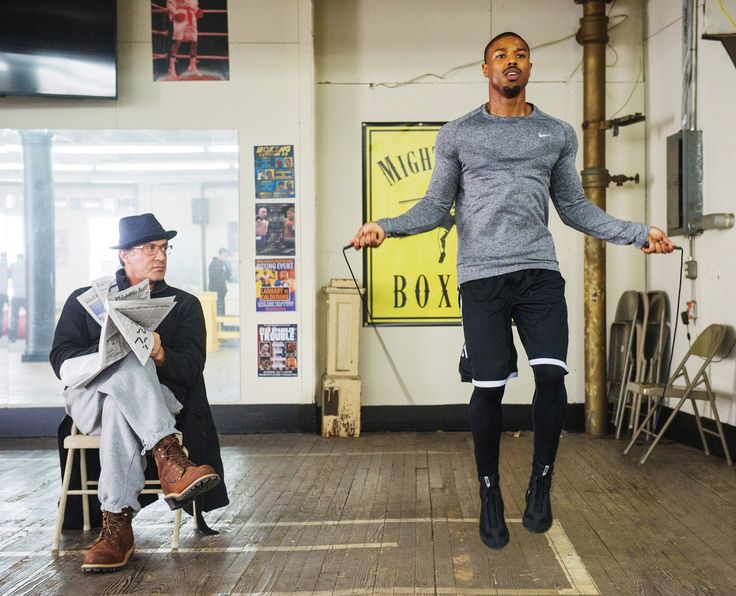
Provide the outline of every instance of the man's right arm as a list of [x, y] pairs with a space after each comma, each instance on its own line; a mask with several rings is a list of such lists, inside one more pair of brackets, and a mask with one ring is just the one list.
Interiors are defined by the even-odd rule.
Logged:
[[99, 337], [94, 338], [89, 335], [87, 320], [88, 315], [76, 297], [84, 290], [80, 290], [71, 294], [63, 307], [55, 332], [49, 359], [56, 376], [60, 378], [61, 365], [69, 358], [90, 354], [98, 351]]
[[379, 246], [385, 237], [398, 237], [416, 234], [432, 230], [441, 224], [450, 210], [458, 190], [461, 169], [455, 139], [456, 124], [442, 126], [438, 134], [435, 145], [435, 164], [430, 182], [423, 199], [402, 215], [392, 218], [383, 218], [375, 222], [370, 222], [361, 227], [351, 243], [357, 249], [367, 246]]

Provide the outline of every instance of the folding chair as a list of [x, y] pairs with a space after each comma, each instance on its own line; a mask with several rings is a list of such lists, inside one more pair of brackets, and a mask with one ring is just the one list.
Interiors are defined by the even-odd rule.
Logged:
[[636, 348], [637, 324], [641, 324], [643, 308], [641, 293], [634, 291], [626, 291], [622, 295], [617, 306], [615, 318], [611, 326], [608, 359], [608, 400], [614, 402], [613, 415], [613, 422], [617, 430], [617, 438], [619, 437], [626, 403], [626, 387], [634, 371]]
[[[667, 372], [669, 340], [669, 301], [666, 293], [659, 291], [647, 292], [646, 298], [648, 306], [641, 346], [641, 369], [635, 380], [640, 383], [665, 385]], [[636, 433], [641, 412], [642, 400], [642, 395], [634, 395], [629, 423], [632, 433]], [[648, 423], [648, 430], [657, 426], [659, 407]], [[647, 411], [653, 406], [651, 395], [647, 400]]]
[[[690, 400], [703, 446], [706, 455], [710, 454], [704, 433], [720, 437], [728, 465], [733, 465], [716, 405], [715, 395], [712, 390], [706, 369], [714, 357], [725, 357], [730, 350], [727, 340], [728, 334], [728, 326], [714, 324], [707, 327], [697, 338], [666, 384], [630, 382], [627, 387], [634, 395], [651, 397], [653, 402], [644, 420], [638, 426], [624, 452], [627, 455], [642, 432], [655, 438], [639, 463], [644, 464], [654, 448], [663, 436], [686, 400]], [[658, 433], [647, 429], [647, 425], [665, 398], [679, 398], [678, 403]], [[717, 432], [703, 428], [696, 401], [706, 401], [710, 403], [716, 426]], [[694, 355], [703, 359], [696, 373], [691, 378], [686, 366]], [[678, 379], [683, 379], [684, 385], [674, 385]]]
[[[64, 439], [64, 448], [68, 450], [65, 469], [62, 484], [62, 489], [58, 508], [54, 538], [51, 549], [52, 553], [58, 551], [68, 495], [82, 495], [83, 528], [86, 532], [91, 529], [89, 510], [89, 496], [98, 494], [97, 481], [89, 480], [87, 474], [86, 449], [100, 449], [100, 435], [85, 435], [80, 433], [74, 423], [71, 429], [71, 434]], [[77, 451], [80, 455], [80, 470], [81, 484], [80, 489], [69, 489], [71, 478], [74, 458]], [[178, 508], [175, 512], [175, 519], [171, 550], [178, 550], [182, 511]], [[160, 482], [156, 480], [145, 480], [146, 487], [141, 494], [158, 494], [162, 493]], [[180, 443], [182, 439], [181, 433], [177, 433]]]

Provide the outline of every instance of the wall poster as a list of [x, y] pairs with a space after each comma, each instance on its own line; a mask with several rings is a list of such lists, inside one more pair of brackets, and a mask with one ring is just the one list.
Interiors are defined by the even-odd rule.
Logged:
[[151, 5], [153, 80], [158, 81], [198, 81], [229, 80], [228, 19], [227, 0], [152, 0]]
[[[370, 314], [364, 313], [364, 323], [376, 325], [452, 325], [460, 323], [456, 270], [457, 236], [453, 208], [441, 226], [429, 232], [404, 238], [387, 240], [379, 249], [364, 250], [364, 281]], [[405, 212], [424, 197], [434, 166], [434, 143], [442, 123], [363, 123], [363, 207], [364, 221], [373, 221], [383, 217], [395, 217]]]
[[294, 145], [267, 145], [254, 147], [254, 165], [256, 192], [256, 199], [285, 198], [295, 198], [294, 149]]
[[255, 203], [255, 227], [256, 255], [290, 256], [295, 254], [296, 226], [296, 216], [294, 203]]
[[259, 324], [257, 329], [258, 337], [258, 377], [298, 377], [298, 357], [297, 350], [298, 342], [296, 324]]
[[273, 259], [256, 259], [255, 273], [256, 289], [256, 312], [278, 312], [295, 311], [296, 297], [295, 260], [290, 258], [275, 258]]

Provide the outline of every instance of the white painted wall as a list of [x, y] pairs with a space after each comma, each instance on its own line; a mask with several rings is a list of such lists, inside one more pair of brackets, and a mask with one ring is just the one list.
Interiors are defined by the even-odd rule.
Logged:
[[[666, 138], [681, 128], [681, 92], [680, 83], [682, 36], [682, 3], [650, 0], [646, 6], [647, 140], [647, 215], [653, 220], [666, 222]], [[735, 212], [734, 191], [736, 184], [733, 149], [736, 132], [736, 68], [720, 42], [699, 39], [697, 127], [703, 131], [704, 163], [704, 213]], [[734, 299], [736, 284], [732, 261], [736, 242], [736, 229], [725, 231], [709, 231], [696, 238], [694, 244], [694, 258], [698, 261], [699, 272], [697, 280], [683, 281], [682, 302], [693, 299], [698, 303], [699, 317], [693, 329], [693, 337], [713, 322], [736, 326], [736, 310]], [[736, 389], [736, 363], [733, 352], [726, 360], [712, 364], [709, 372], [714, 389], [722, 395], [717, 404], [721, 419], [732, 425], [736, 423], [736, 406], [733, 399]], [[647, 288], [667, 290], [673, 306], [677, 297], [677, 273], [680, 260], [675, 256], [651, 262], [647, 270]], [[675, 347], [674, 361], [679, 362], [687, 350], [687, 340], [681, 328]], [[678, 236], [675, 241], [685, 247], [685, 258], [689, 254], [687, 238]], [[705, 408], [706, 415], [710, 415], [710, 408]]]
[[[533, 47], [563, 39], [558, 43], [532, 51], [533, 72], [526, 97], [546, 112], [570, 121], [580, 133], [582, 118], [582, 48], [573, 40], [583, 9], [572, 1], [522, 0], [470, 0], [450, 3], [439, 0], [319, 0], [315, 1], [315, 52], [317, 91], [317, 286], [326, 285], [332, 277], [350, 277], [340, 251], [361, 223], [361, 121], [447, 121], [461, 116], [487, 101], [487, 88], [480, 69], [483, 50], [491, 36], [510, 29], [524, 36]], [[460, 327], [413, 327], [409, 328], [381, 328], [380, 333], [400, 373], [406, 392], [393, 372], [373, 329], [361, 329], [361, 370], [364, 405], [445, 404], [467, 402], [471, 388], [458, 382], [457, 359], [463, 341]], [[629, 16], [612, 19], [611, 50], [608, 54], [607, 113], [623, 108], [620, 115], [644, 109], [641, 3], [630, 0], [616, 2], [612, 12]], [[562, 224], [554, 213], [551, 222], [562, 272], [567, 281], [567, 297], [570, 314], [569, 402], [584, 402], [583, 306], [582, 297], [583, 236]], [[608, 245], [608, 312], [610, 320], [620, 293], [627, 289], [644, 290], [644, 257], [633, 248]], [[644, 130], [641, 126], [622, 129], [619, 137], [608, 140], [608, 169], [613, 173], [644, 173]], [[644, 220], [644, 188], [628, 186], [609, 190], [608, 211], [624, 219]], [[520, 378], [508, 384], [505, 400], [509, 403], [530, 403], [534, 382], [523, 355], [520, 359]], [[467, 63], [475, 63], [442, 79], [432, 78], [390, 89], [381, 84], [407, 81], [425, 73], [442, 74]], [[322, 306], [318, 310], [318, 330], [325, 326]], [[353, 267], [361, 271], [360, 256], [352, 255]], [[321, 353], [325, 336], [317, 334]]]
[[[152, 81], [150, 17], [151, 4], [146, 0], [119, 0], [118, 5], [119, 99], [115, 101], [67, 100], [41, 98], [3, 98], [0, 113], [0, 127], [13, 128], [181, 129], [186, 128], [236, 130], [240, 147], [239, 180], [241, 261], [240, 265], [241, 293], [241, 396], [244, 403], [309, 403], [313, 401], [315, 381], [314, 325], [315, 291], [314, 245], [309, 231], [314, 229], [314, 83], [311, 0], [233, 0], [229, 1], [230, 82], [158, 83]], [[298, 238], [297, 255], [299, 303], [297, 313], [255, 314], [254, 295], [254, 232], [252, 222], [254, 198], [253, 146], [261, 144], [294, 144], [296, 149]], [[300, 323], [300, 376], [292, 379], [257, 379], [256, 327], [259, 322]], [[177, 286], [177, 280], [170, 277], [168, 281]]]

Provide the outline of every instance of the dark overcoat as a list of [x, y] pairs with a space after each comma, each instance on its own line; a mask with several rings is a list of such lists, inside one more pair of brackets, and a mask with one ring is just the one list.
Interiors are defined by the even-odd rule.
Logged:
[[[217, 487], [197, 498], [198, 511], [209, 511], [229, 504], [224, 477], [219, 441], [207, 397], [203, 373], [205, 362], [206, 333], [203, 313], [199, 300], [191, 294], [168, 285], [163, 280], [152, 287], [151, 298], [175, 296], [176, 305], [157, 328], [165, 354], [165, 361], [157, 370], [159, 381], [170, 389], [183, 407], [176, 419], [176, 427], [182, 434], [190, 459], [199, 465], [208, 464], [214, 467], [223, 480]], [[66, 359], [97, 352], [101, 327], [84, 309], [76, 298], [90, 288], [86, 287], [74, 291], [66, 301], [57, 325], [50, 355], [50, 363], [59, 379], [61, 366]], [[64, 528], [81, 528], [81, 499], [69, 499]], [[67, 452], [62, 447], [64, 437], [70, 433], [71, 421], [68, 416], [60, 423], [59, 436], [61, 467], [63, 473]], [[87, 453], [90, 475], [99, 470], [98, 452], [94, 450]], [[121, 290], [130, 286], [123, 269], [119, 269], [116, 275], [118, 286]], [[92, 511], [99, 526], [99, 502], [91, 498]], [[156, 478], [155, 466], [151, 460], [145, 471], [147, 477]], [[155, 496], [141, 495], [139, 499], [143, 506], [155, 500]], [[78, 465], [76, 461], [72, 484], [79, 485]]]

